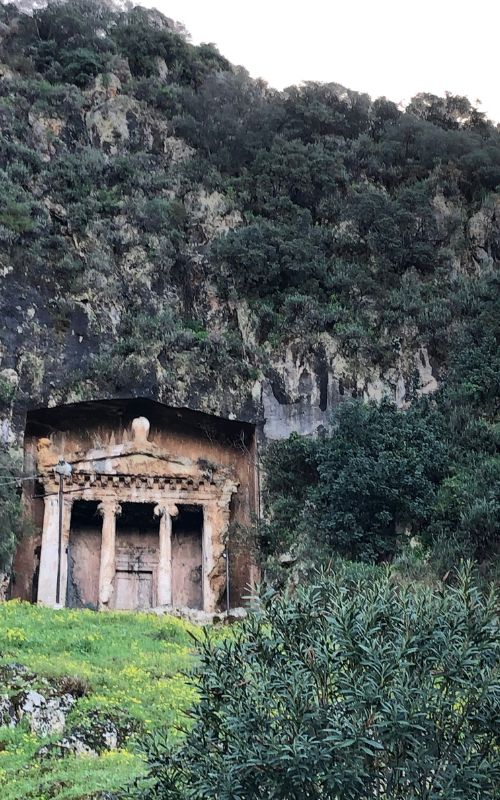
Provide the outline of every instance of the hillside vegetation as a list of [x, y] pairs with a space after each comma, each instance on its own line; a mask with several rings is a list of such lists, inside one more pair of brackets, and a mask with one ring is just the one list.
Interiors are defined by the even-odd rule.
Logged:
[[279, 93], [230, 64], [210, 45], [192, 46], [183, 28], [157, 12], [138, 7], [127, 10], [99, 0], [56, 1], [26, 16], [13, 3], [0, 6], [0, 249], [2, 466], [0, 560], [7, 567], [20, 523], [15, 482], [25, 409], [35, 406], [126, 394], [265, 423], [262, 387], [268, 387], [278, 408], [316, 402], [322, 414], [331, 395], [338, 406], [346, 400], [386, 397], [414, 410], [404, 420], [388, 407], [340, 413], [323, 443], [293, 442], [271, 449], [268, 501], [272, 522], [260, 532], [266, 558], [279, 557], [287, 549], [343, 554], [368, 560], [392, 558], [418, 536], [415, 552], [431, 553], [437, 570], [444, 574], [463, 556], [472, 556], [491, 570], [499, 540], [498, 463], [500, 186], [500, 131], [464, 97], [419, 94], [404, 111], [384, 98], [375, 99], [335, 84], [308, 83]]
[[[344, 380], [354, 390], [361, 363], [396, 368], [404, 355], [425, 344], [440, 373], [464, 342], [485, 301], [494, 292], [492, 270], [500, 254], [497, 189], [500, 182], [500, 132], [463, 97], [418, 95], [404, 112], [383, 98], [375, 100], [335, 84], [307, 84], [278, 93], [229, 64], [210, 46], [193, 47], [162, 15], [138, 7], [124, 13], [96, 0], [75, 0], [70, 4], [56, 1], [26, 17], [11, 4], [1, 7], [2, 125], [0, 144], [3, 188], [0, 211], [5, 300], [15, 288], [21, 303], [11, 312], [28, 339], [37, 333], [36, 353], [19, 352], [17, 402], [45, 399], [51, 379], [53, 397], [77, 397], [98, 389], [151, 388], [168, 393], [180, 370], [201, 361], [205, 381], [216, 387], [220, 370], [236, 385], [267, 365], [261, 349], [297, 337], [314, 341], [323, 331], [334, 337], [348, 364]], [[226, 303], [248, 303], [251, 333], [246, 341]], [[84, 340], [76, 356], [68, 351], [67, 330], [74, 324]], [[477, 344], [483, 357], [491, 352], [491, 331], [486, 328]], [[69, 373], [61, 375], [60, 361], [69, 365]]]
[[[14, 601], [0, 605], [0, 796], [5, 800], [84, 800], [107, 797], [145, 771], [137, 743], [149, 733], [169, 729], [169, 739], [174, 740], [186, 723], [184, 712], [197, 696], [187, 676], [194, 665], [194, 627], [176, 618], [122, 612], [103, 614], [79, 610], [52, 610]], [[30, 711], [30, 697], [35, 691], [56, 711], [46, 715]], [[64, 712], [64, 731], [56, 730], [60, 707]], [[73, 699], [66, 706], [68, 695]]]

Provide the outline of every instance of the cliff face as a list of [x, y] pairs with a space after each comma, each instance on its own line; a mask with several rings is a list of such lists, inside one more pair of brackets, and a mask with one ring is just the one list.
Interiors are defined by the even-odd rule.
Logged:
[[391, 397], [402, 406], [416, 393], [432, 393], [445, 373], [453, 343], [500, 254], [500, 201], [494, 189], [500, 181], [499, 133], [461, 98], [418, 97], [405, 114], [385, 100], [374, 101], [333, 84], [274, 92], [230, 66], [212, 47], [193, 48], [162, 15], [139, 9], [124, 13], [83, 1], [68, 16], [62, 3], [27, 18], [10, 5], [0, 10], [0, 153], [2, 188], [0, 203], [0, 364], [1, 438], [5, 444], [20, 442], [27, 408], [102, 398], [140, 396], [233, 418], [261, 422], [266, 438], [284, 437], [294, 430], [309, 434], [327, 422], [332, 407], [350, 396]]

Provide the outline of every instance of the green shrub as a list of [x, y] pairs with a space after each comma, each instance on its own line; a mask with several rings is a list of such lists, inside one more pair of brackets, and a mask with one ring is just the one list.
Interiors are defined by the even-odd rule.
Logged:
[[9, 406], [16, 394], [16, 390], [17, 388], [15, 383], [1, 375], [0, 376], [0, 408], [2, 407]]
[[228, 280], [242, 294], [251, 298], [259, 297], [266, 298], [275, 305], [279, 305], [285, 292], [290, 293], [295, 290], [315, 296], [328, 289], [327, 246], [327, 234], [311, 224], [307, 214], [303, 214], [301, 219], [294, 225], [258, 219], [250, 225], [230, 232], [222, 239], [216, 240], [212, 249], [213, 258], [221, 273], [221, 284], [227, 285]]
[[361, 580], [344, 575], [317, 577], [308, 588], [299, 588], [292, 598], [263, 594], [258, 609], [234, 636], [220, 644], [204, 641], [199, 671], [200, 703], [190, 711], [193, 726], [180, 746], [170, 747], [159, 737], [147, 746], [151, 786], [138, 790], [142, 799], [177, 800], [293, 799], [364, 800], [370, 797], [404, 800], [495, 800], [500, 784], [500, 753], [498, 735], [500, 637], [495, 593], [485, 598], [474, 584], [470, 571], [464, 570], [456, 587], [434, 592], [399, 587], [384, 574]]
[[6, 203], [0, 211], [0, 223], [11, 231], [16, 234], [23, 234], [33, 231], [36, 227], [36, 221], [32, 215], [32, 210], [30, 204], [26, 202], [19, 202], [12, 200]]
[[479, 458], [472, 457], [469, 463], [455, 469], [452, 475], [443, 481], [436, 498], [435, 511], [427, 540], [434, 545], [434, 553], [437, 558], [447, 538], [462, 556], [466, 555], [481, 562], [488, 560], [494, 561], [500, 556], [500, 455], [491, 456], [481, 453]]

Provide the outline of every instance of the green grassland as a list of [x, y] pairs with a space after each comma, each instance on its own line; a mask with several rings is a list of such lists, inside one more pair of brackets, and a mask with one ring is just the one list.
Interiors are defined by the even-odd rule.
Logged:
[[[143, 771], [143, 763], [137, 743], [138, 737], [166, 726], [173, 737], [182, 735], [180, 729], [185, 723], [184, 711], [196, 697], [196, 690], [188, 675], [195, 662], [193, 635], [200, 630], [178, 618], [141, 613], [135, 614], [122, 612], [99, 614], [85, 610], [53, 610], [15, 601], [0, 605], [0, 666], [14, 663], [26, 666], [34, 674], [26, 678], [28, 685], [20, 688], [45, 690], [48, 681], [52, 685], [80, 695], [68, 715], [65, 732], [77, 726], [92, 726], [94, 719], [119, 719], [130, 732], [118, 749], [104, 751], [97, 755], [38, 756], [37, 752], [41, 746], [52, 743], [56, 737], [42, 739], [31, 733], [27, 720], [23, 719], [15, 728], [0, 727], [0, 795], [3, 800], [82, 800], [112, 796], [113, 792], [130, 782]], [[19, 687], [6, 686], [4, 678], [0, 694], [13, 694]]]

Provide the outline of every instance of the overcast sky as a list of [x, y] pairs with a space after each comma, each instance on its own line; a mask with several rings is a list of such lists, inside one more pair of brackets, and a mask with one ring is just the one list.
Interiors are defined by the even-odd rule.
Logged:
[[480, 108], [496, 121], [500, 121], [500, 0], [331, 0], [185, 0], [138, 0], [144, 5], [157, 7], [166, 15], [184, 23], [190, 32], [194, 43], [213, 42], [231, 62], [242, 65], [255, 77], [261, 77], [274, 87], [281, 88], [306, 80], [335, 81], [355, 90], [367, 92], [374, 97], [384, 95], [397, 102], [405, 102], [420, 90], [443, 94], [446, 90], [468, 96], [471, 101], [482, 100]]

